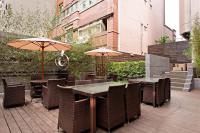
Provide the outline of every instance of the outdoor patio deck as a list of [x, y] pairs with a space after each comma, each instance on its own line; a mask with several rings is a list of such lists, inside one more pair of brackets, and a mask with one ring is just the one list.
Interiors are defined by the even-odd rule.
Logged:
[[[113, 132], [120, 133], [200, 133], [200, 90], [194, 90], [191, 92], [172, 91], [172, 97], [171, 102], [161, 107], [157, 108], [143, 104], [142, 105], [142, 114], [140, 119], [134, 121], [129, 124], [126, 124], [122, 127]], [[42, 105], [40, 100], [36, 99], [32, 103], [28, 103], [26, 106], [15, 108], [9, 109], [7, 110], [3, 109], [2, 104], [0, 107], [0, 133], [10, 133], [8, 132], [17, 133], [30, 133], [28, 132], [42, 133], [46, 132], [50, 133], [57, 132], [57, 125], [58, 109], [49, 111], [45, 109]], [[97, 133], [104, 133], [105, 131], [98, 129]], [[27, 102], [31, 100], [27, 94], [26, 98]], [[2, 102], [2, 95], [0, 98], [0, 102]]]

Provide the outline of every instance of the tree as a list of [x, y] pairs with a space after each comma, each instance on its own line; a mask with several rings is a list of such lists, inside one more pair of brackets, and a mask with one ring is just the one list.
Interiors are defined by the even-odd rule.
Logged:
[[192, 34], [191, 37], [190, 42], [192, 46], [192, 55], [193, 61], [197, 71], [197, 76], [200, 76], [200, 20], [199, 15], [196, 15], [195, 20], [193, 24], [192, 30]]
[[80, 77], [82, 73], [83, 72], [87, 72], [93, 70], [93, 66], [92, 62], [94, 62], [93, 58], [84, 54], [84, 52], [91, 50], [92, 50], [92, 46], [91, 46], [90, 42], [86, 42], [88, 43], [80, 44], [73, 44], [73, 46], [71, 50], [66, 52], [66, 53], [69, 57], [70, 58], [69, 67], [69, 73], [72, 75], [76, 76], [76, 78], [80, 78]]
[[[51, 32], [57, 23], [57, 20], [51, 12], [46, 10], [40, 9], [38, 8], [34, 10], [30, 10], [26, 11], [22, 8], [19, 10], [14, 12], [12, 9], [12, 5], [8, 5], [7, 8], [6, 12], [0, 15], [0, 31], [4, 31], [5, 37], [4, 39], [0, 39], [0, 58], [5, 62], [3, 63], [9, 67], [10, 68], [9, 70], [17, 72], [18, 71], [37, 71], [41, 69], [38, 69], [38, 68], [40, 61], [40, 52], [38, 51], [31, 51], [18, 49], [7, 46], [7, 42], [13, 39], [29, 37], [48, 37], [49, 33], [50, 32]], [[45, 57], [45, 61], [48, 67], [54, 65], [54, 64], [54, 59], [58, 56], [58, 52], [45, 52], [46, 56]], [[53, 69], [55, 69], [55, 65]], [[48, 70], [52, 70], [52, 69], [48, 69]], [[10, 64], [9, 66], [7, 65]]]
[[37, 8], [34, 10], [29, 10], [25, 12], [25, 11], [22, 7], [21, 10], [20, 10], [13, 12], [12, 7], [11, 5], [6, 6], [8, 7], [6, 12], [0, 16], [0, 31], [25, 35], [39, 37], [43, 36], [44, 37], [48, 37], [50, 31], [55, 27], [56, 23], [55, 15], [53, 15], [50, 11], [44, 10]]
[[171, 42], [170, 38], [168, 37], [170, 36], [164, 35], [162, 36], [157, 40], [154, 41], [158, 44], [163, 44]]

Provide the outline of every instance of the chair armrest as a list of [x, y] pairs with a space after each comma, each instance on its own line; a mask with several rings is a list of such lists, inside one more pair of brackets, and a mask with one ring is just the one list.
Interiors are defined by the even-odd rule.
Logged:
[[101, 96], [103, 97], [97, 97], [97, 100], [106, 100], [108, 98]]
[[10, 83], [6, 86], [16, 86], [23, 85], [21, 83], [17, 84], [19, 83], [16, 84], [14, 83]]
[[42, 89], [47, 89], [48, 87], [44, 85], [42, 85]]
[[87, 99], [83, 99], [76, 101], [75, 100], [75, 104], [79, 104], [84, 103], [89, 101], [88, 97]]
[[7, 89], [17, 89], [21, 88], [25, 89], [25, 86], [23, 85], [14, 85], [16, 86], [12, 85], [14, 86], [8, 86]]
[[[76, 101], [75, 101], [74, 105], [75, 103], [75, 108], [77, 108], [79, 110], [84, 110], [84, 108], [89, 108], [89, 104], [90, 102], [88, 98], [86, 99], [84, 99]], [[87, 105], [88, 105], [88, 106], [87, 107]]]

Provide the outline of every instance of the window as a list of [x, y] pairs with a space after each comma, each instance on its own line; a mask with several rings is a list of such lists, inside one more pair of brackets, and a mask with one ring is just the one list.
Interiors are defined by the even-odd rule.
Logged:
[[73, 28], [69, 28], [71, 29], [66, 30], [65, 41], [65, 42], [70, 43], [74, 42], [73, 41]]
[[83, 1], [82, 4], [82, 9], [84, 10], [86, 7], [86, 1]]
[[68, 10], [65, 10], [65, 16], [68, 16]]
[[75, 11], [77, 11], [77, 4], [76, 2], [73, 6]]
[[89, 5], [92, 5], [93, 4], [93, 0], [89, 0]]
[[90, 37], [98, 33], [102, 33], [101, 32], [106, 30], [105, 26], [103, 22], [103, 21], [100, 20], [100, 21], [95, 22], [78, 30], [78, 34], [79, 38], [80, 38], [85, 41], [87, 41], [89, 38]]
[[71, 8], [71, 13], [75, 12], [74, 11], [73, 6], [69, 7]]
[[70, 6], [70, 7], [65, 10], [65, 16], [69, 16], [70, 15], [78, 10], [77, 3], [74, 4]]
[[60, 15], [63, 10], [63, 4], [62, 2], [59, 6], [59, 14], [60, 12]]
[[79, 11], [83, 11], [89, 8], [94, 5], [98, 2], [100, 1], [98, 0], [80, 0], [79, 3]]

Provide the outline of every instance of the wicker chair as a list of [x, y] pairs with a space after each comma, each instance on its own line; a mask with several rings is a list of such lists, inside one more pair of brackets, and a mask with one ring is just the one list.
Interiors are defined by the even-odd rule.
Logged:
[[141, 114], [141, 97], [140, 99], [141, 95], [140, 97], [141, 93], [141, 87], [140, 83], [131, 83], [133, 84], [128, 84], [127, 88], [124, 90], [126, 90], [125, 93], [126, 113], [126, 118], [128, 121], [128, 123], [131, 119], [138, 118]]
[[165, 81], [165, 100], [168, 100], [168, 102], [171, 98], [171, 83], [170, 78], [166, 78]]
[[90, 80], [76, 80], [75, 83], [75, 85], [82, 85], [87, 84], [91, 84], [93, 82]]
[[100, 127], [108, 129], [108, 131], [109, 131], [115, 127], [119, 126], [125, 123], [125, 104], [124, 97], [125, 85], [122, 85], [118, 86], [110, 86], [106, 97], [101, 97], [97, 98], [97, 125]]
[[69, 86], [74, 86], [75, 84], [75, 77], [73, 76], [68, 76], [67, 82], [66, 85]]
[[156, 104], [159, 106], [165, 102], [165, 79], [159, 79], [158, 83], [158, 87], [155, 89], [157, 89], [156, 92]]
[[17, 106], [23, 106], [25, 103], [25, 86], [21, 84], [9, 84], [11, 85], [7, 84], [7, 83], [5, 79], [2, 79], [3, 83], [4, 91], [3, 103], [3, 107], [6, 108]]
[[59, 96], [60, 100], [59, 101], [59, 108], [58, 125], [58, 129], [61, 128], [66, 132], [69, 133], [78, 133], [89, 130], [90, 128], [90, 104], [89, 99], [84, 99], [77, 101], [75, 101], [75, 96], [74, 96], [72, 88], [68, 87], [64, 87], [58, 86], [60, 91]]
[[140, 84], [140, 98], [141, 100], [139, 101], [143, 102], [143, 83], [142, 85], [141, 81], [136, 81], [129, 79], [128, 78], [128, 83], [131, 84], [138, 84], [136, 83]]
[[57, 87], [57, 85], [59, 85], [64, 86], [65, 84], [66, 79], [49, 79], [47, 85], [48, 86], [43, 86], [42, 92], [43, 98], [43, 103], [44, 107], [46, 107], [48, 109], [58, 108], [59, 104], [59, 91]]
[[[148, 83], [144, 83], [146, 84], [143, 84], [143, 102], [146, 103], [153, 104], [154, 99], [155, 100], [153, 92], [153, 84]], [[155, 89], [156, 93], [155, 95], [156, 99], [156, 105], [158, 106], [162, 104], [163, 102], [164, 104], [164, 90], [165, 92], [164, 88], [165, 90], [164, 84], [165, 86], [165, 80], [163, 79], [159, 79], [158, 84], [156, 84], [156, 91]]]

